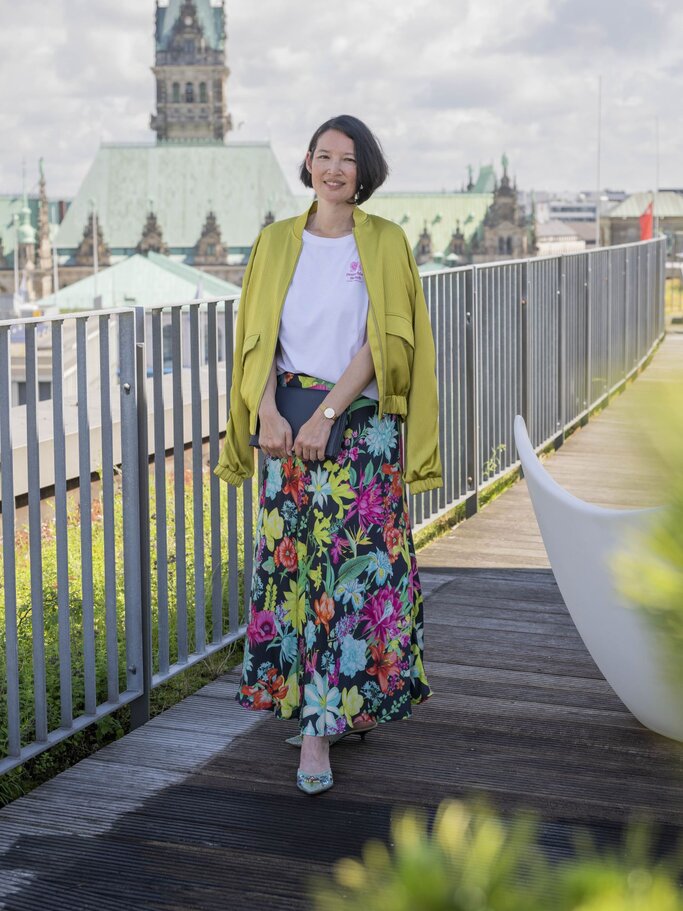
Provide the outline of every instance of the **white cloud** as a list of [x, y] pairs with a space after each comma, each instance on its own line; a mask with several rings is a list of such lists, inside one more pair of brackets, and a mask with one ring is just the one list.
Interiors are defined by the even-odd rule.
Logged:
[[[683, 90], [683, 14], [675, 0], [521, 0], [513, 5], [497, 0], [351, 0], [343, 5], [286, 4], [276, 0], [245, 4], [228, 1], [228, 105], [237, 126], [232, 139], [270, 139], [293, 187], [306, 143], [318, 123], [335, 113], [354, 113], [366, 120], [382, 140], [392, 168], [388, 189], [458, 188], [466, 177], [466, 164], [497, 162], [505, 150], [521, 188], [586, 188], [594, 184], [598, 73], [603, 75], [603, 185], [647, 189], [654, 182], [654, 120], [660, 116], [662, 186], [683, 184], [680, 166], [683, 127], [677, 117]], [[4, 3], [0, 51], [4, 75], [3, 126], [0, 136], [0, 192], [20, 189], [22, 158], [26, 158], [29, 187], [36, 181], [36, 158], [44, 156], [51, 195], [75, 193], [101, 141], [152, 141], [148, 120], [153, 108], [153, 3], [136, 0], [22, 0], [21, 4]]]

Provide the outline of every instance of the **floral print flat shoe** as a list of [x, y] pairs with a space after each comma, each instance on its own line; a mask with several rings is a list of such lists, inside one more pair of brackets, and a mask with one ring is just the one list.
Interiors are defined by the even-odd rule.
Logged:
[[320, 773], [306, 773], [299, 769], [297, 771], [297, 787], [305, 793], [309, 795], [314, 795], [329, 789], [333, 786], [333, 776], [330, 768]]

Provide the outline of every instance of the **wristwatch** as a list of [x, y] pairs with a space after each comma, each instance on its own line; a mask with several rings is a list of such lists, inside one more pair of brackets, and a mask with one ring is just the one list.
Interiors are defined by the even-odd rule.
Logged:
[[321, 406], [319, 406], [322, 413], [325, 417], [331, 420], [336, 420], [336, 414], [335, 409], [330, 406], [323, 408], [321, 404]]

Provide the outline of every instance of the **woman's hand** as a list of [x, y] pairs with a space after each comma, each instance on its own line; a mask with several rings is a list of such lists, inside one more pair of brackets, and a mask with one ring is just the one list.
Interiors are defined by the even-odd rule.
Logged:
[[293, 446], [295, 454], [304, 461], [315, 460], [323, 460], [325, 456], [325, 451], [333, 423], [333, 421], [325, 417], [320, 410], [316, 409], [312, 416], [300, 429]]
[[291, 426], [274, 405], [259, 409], [259, 445], [264, 455], [277, 458], [287, 458], [292, 452], [293, 436]]

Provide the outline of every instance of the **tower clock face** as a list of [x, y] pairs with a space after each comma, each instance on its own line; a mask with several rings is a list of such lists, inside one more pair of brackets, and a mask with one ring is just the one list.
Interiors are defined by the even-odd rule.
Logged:
[[185, 24], [185, 25], [189, 26], [192, 25], [193, 20], [191, 16], [186, 16], [184, 20]]

